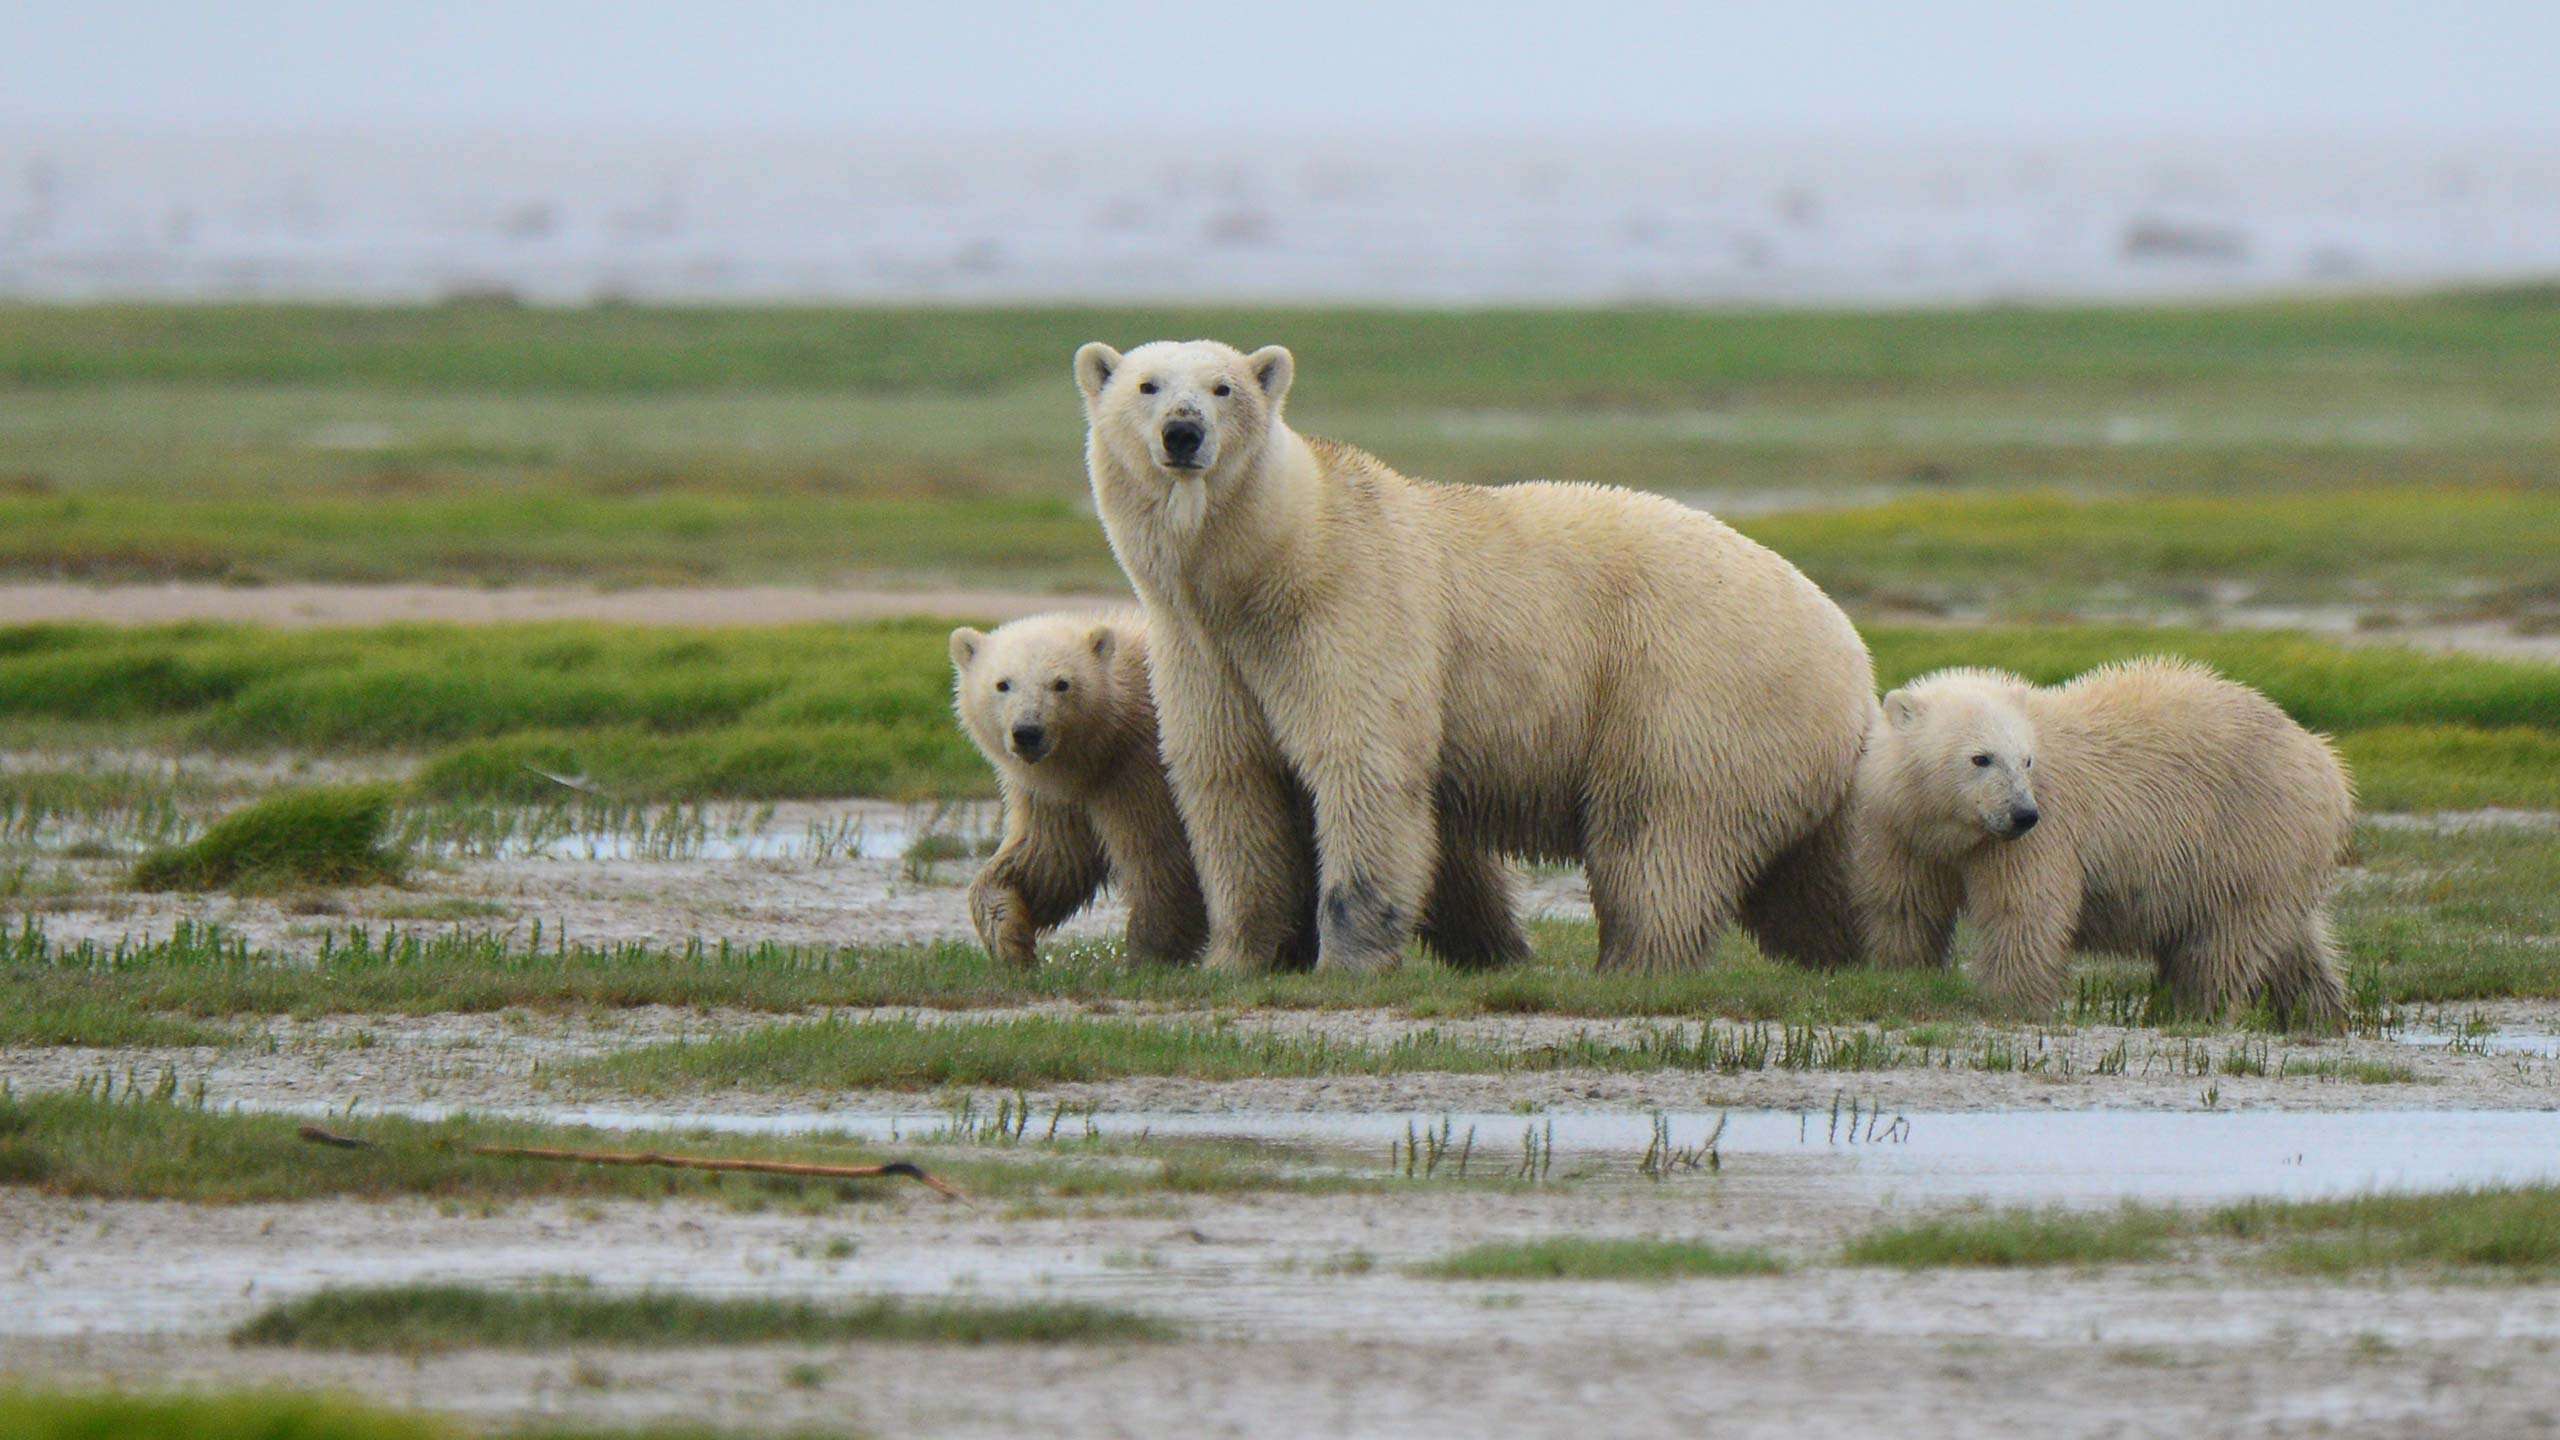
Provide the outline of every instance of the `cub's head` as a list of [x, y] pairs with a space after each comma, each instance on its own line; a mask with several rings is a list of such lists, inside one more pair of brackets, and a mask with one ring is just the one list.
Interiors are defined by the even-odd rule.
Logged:
[[2011, 841], [2034, 829], [2041, 817], [2035, 793], [2037, 735], [2023, 703], [2028, 684], [2014, 675], [1985, 670], [1952, 670], [1926, 676], [1888, 694], [1882, 703], [1882, 723], [1870, 743], [1870, 760], [1893, 778], [1894, 819], [1918, 838], [1942, 848], [1961, 849], [1990, 840]]
[[1010, 623], [988, 634], [966, 626], [951, 632], [950, 651], [955, 668], [955, 704], [965, 729], [992, 761], [1012, 760], [1025, 765], [1074, 765], [1109, 727], [1103, 721], [1115, 707], [1111, 663], [1122, 638], [1112, 624], [1086, 617], [1034, 617]]
[[1287, 349], [1271, 345], [1247, 355], [1216, 341], [1158, 341], [1122, 353], [1100, 342], [1086, 344], [1075, 353], [1074, 370], [1089, 416], [1089, 444], [1096, 460], [1108, 459], [1130, 475], [1152, 475], [1171, 485], [1198, 478], [1214, 485], [1220, 477], [1247, 472], [1262, 455], [1293, 378], [1295, 361]]

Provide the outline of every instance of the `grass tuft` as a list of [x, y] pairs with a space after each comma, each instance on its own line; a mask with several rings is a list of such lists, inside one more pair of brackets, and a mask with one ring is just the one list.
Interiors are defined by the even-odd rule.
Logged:
[[2529, 1186], [2422, 1195], [2377, 1195], [2322, 1202], [2256, 1202], [2226, 1207], [2208, 1217], [2211, 1230], [2242, 1240], [2273, 1242], [2265, 1261], [2277, 1268], [2303, 1274], [2341, 1276], [2412, 1267], [2432, 1267], [2541, 1278], [2560, 1273], [2560, 1186]]
[[1563, 1236], [1523, 1241], [1493, 1242], [1470, 1247], [1413, 1268], [1408, 1273], [1429, 1279], [1499, 1281], [1554, 1280], [1664, 1282], [1689, 1277], [1774, 1275], [1785, 1272], [1785, 1263], [1763, 1249], [1727, 1249], [1701, 1241]]
[[1913, 1269], [1943, 1267], [2008, 1268], [2093, 1265], [2155, 1259], [2163, 1253], [2163, 1243], [2179, 1229], [2174, 1214], [2129, 1205], [2116, 1211], [2089, 1213], [2043, 1210], [2010, 1210], [1940, 1218], [1881, 1228], [1851, 1241], [1843, 1251], [1847, 1263]]
[[193, 842], [152, 852], [134, 866], [130, 883], [142, 890], [269, 890], [296, 885], [344, 886], [398, 883], [405, 875], [407, 858], [382, 843], [395, 793], [387, 786], [289, 790], [272, 795], [224, 817]]
[[686, 1347], [788, 1343], [1017, 1344], [1102, 1344], [1164, 1341], [1177, 1333], [1168, 1323], [1128, 1311], [1063, 1302], [983, 1303], [882, 1298], [841, 1305], [779, 1299], [707, 1297], [664, 1292], [610, 1294], [568, 1289], [503, 1290], [451, 1285], [331, 1289], [269, 1307], [232, 1331], [233, 1343], [369, 1353], [422, 1353], [461, 1349], [544, 1350], [579, 1344], [624, 1347]]
[[64, 1394], [0, 1390], [0, 1435], [15, 1440], [466, 1440], [469, 1435], [493, 1436], [497, 1440], [725, 1440], [733, 1433], [689, 1425], [596, 1431], [549, 1426], [495, 1431], [467, 1430], [440, 1417], [396, 1413], [307, 1395], [256, 1392], [207, 1395]]

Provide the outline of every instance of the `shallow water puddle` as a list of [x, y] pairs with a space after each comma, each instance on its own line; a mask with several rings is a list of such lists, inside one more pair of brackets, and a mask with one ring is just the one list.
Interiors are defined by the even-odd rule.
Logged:
[[[2022, 1204], [2100, 1204], [2123, 1200], [2207, 1202], [2258, 1196], [2305, 1198], [2388, 1190], [2442, 1190], [2505, 1183], [2560, 1182], [2560, 1111], [2160, 1112], [2111, 1110], [1894, 1113], [1843, 1111], [1668, 1112], [1661, 1117], [1674, 1148], [1698, 1147], [1715, 1131], [1722, 1164], [1710, 1182], [1741, 1190], [1776, 1184], [1850, 1202], [1986, 1200]], [[1624, 1111], [1426, 1115], [1409, 1112], [1102, 1112], [1066, 1115], [1058, 1135], [1205, 1137], [1335, 1147], [1358, 1169], [1367, 1155], [1387, 1174], [1391, 1149], [1445, 1124], [1455, 1153], [1472, 1131], [1471, 1173], [1501, 1175], [1516, 1168], [1527, 1138], [1552, 1147], [1551, 1175], [1631, 1176], [1655, 1134], [1652, 1112]], [[562, 1108], [483, 1112], [513, 1118], [627, 1130], [833, 1135], [882, 1141], [937, 1139], [950, 1121], [943, 1113], [851, 1114], [821, 1111], [755, 1115]], [[391, 1106], [387, 1113], [442, 1119], [449, 1108]], [[1041, 1115], [1029, 1127], [1035, 1139], [1049, 1123]]]
[[2402, 1029], [2389, 1035], [2395, 1042], [2417, 1048], [2450, 1049], [2486, 1055], [2508, 1055], [2531, 1058], [2560, 1059], [2560, 1033], [2521, 1031], [2472, 1034], [2438, 1030]]

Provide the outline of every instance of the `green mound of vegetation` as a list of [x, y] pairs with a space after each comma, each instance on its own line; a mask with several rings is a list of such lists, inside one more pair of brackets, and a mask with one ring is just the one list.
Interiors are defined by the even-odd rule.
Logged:
[[134, 866], [130, 883], [142, 890], [273, 889], [297, 885], [330, 886], [393, 884], [405, 878], [406, 858], [383, 843], [396, 792], [387, 786], [293, 789], [267, 796], [221, 819], [193, 842], [150, 852]]
[[2112, 1212], [2085, 1213], [2047, 1210], [2008, 1210], [1977, 1215], [1944, 1217], [1878, 1229], [1854, 1240], [1843, 1251], [1847, 1263], [1912, 1269], [1941, 1267], [2018, 1268], [2101, 1264], [2154, 1259], [2164, 1254], [2164, 1242], [2180, 1229], [2174, 1212], [2129, 1206]]
[[0, 1433], [21, 1440], [459, 1440], [459, 1428], [427, 1417], [400, 1415], [307, 1396], [268, 1394], [195, 1396], [70, 1395], [0, 1391]]
[[1495, 1242], [1470, 1247], [1411, 1269], [1410, 1274], [1433, 1279], [1500, 1281], [1560, 1280], [1661, 1282], [1690, 1277], [1782, 1274], [1787, 1267], [1777, 1257], [1760, 1249], [1728, 1249], [1704, 1242], [1654, 1239], [1613, 1239], [1564, 1236], [1525, 1241]]
[[2200, 1212], [2128, 1204], [2114, 1211], [1996, 1210], [1946, 1216], [1875, 1230], [1848, 1243], [1842, 1257], [1849, 1263], [1907, 1268], [2096, 1265], [2168, 1258], [2174, 1242], [2231, 1242], [2246, 1263], [2297, 1274], [2343, 1277], [2400, 1271], [2434, 1272], [2452, 1278], [2547, 1279], [2560, 1272], [2560, 1186], [2526, 1185], [2425, 1193], [2388, 1193], [2315, 1201], [2256, 1200]]
[[716, 1298], [665, 1292], [606, 1294], [573, 1287], [507, 1291], [450, 1284], [331, 1289], [269, 1307], [232, 1331], [234, 1343], [345, 1351], [414, 1353], [469, 1348], [542, 1350], [582, 1344], [624, 1347], [686, 1347], [785, 1343], [1072, 1344], [1151, 1342], [1174, 1338], [1170, 1324], [1131, 1312], [1065, 1302], [985, 1303], [881, 1298], [848, 1305], [756, 1298]]
[[687, 1426], [599, 1431], [542, 1426], [488, 1431], [428, 1416], [396, 1413], [339, 1401], [285, 1393], [185, 1395], [74, 1394], [0, 1390], [0, 1434], [15, 1440], [464, 1440], [470, 1435], [495, 1436], [499, 1440], [732, 1440], [732, 1432]]
[[[424, 756], [415, 794], [430, 800], [534, 801], [562, 797], [565, 778], [622, 801], [991, 794], [993, 778], [952, 720], [943, 622], [890, 621], [705, 632], [568, 624], [282, 632], [210, 625], [128, 630], [57, 626], [0, 628], [0, 724], [249, 753], [283, 751]], [[1946, 665], [1997, 665], [2049, 684], [2109, 660], [2159, 654], [2192, 656], [2260, 689], [2306, 725], [2337, 734], [2371, 807], [2429, 808], [2560, 804], [2560, 667], [2339, 644], [2298, 635], [2102, 625], [1970, 629], [1876, 626], [1867, 631], [1884, 685]], [[98, 796], [133, 804], [130, 783]], [[79, 798], [57, 784], [47, 804]]]
[[2246, 1203], [2218, 1210], [2209, 1218], [2208, 1231], [2247, 1241], [2268, 1243], [2267, 1262], [2281, 1269], [2313, 1275], [2348, 1275], [2403, 1268], [2430, 1267], [2539, 1278], [2560, 1274], [2560, 1187], [2545, 1186], [2479, 1189], [2428, 1195], [2371, 1195], [2331, 1201]]

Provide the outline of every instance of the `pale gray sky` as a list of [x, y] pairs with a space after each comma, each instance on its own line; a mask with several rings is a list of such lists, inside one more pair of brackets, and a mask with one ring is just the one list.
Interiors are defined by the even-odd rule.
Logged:
[[167, 0], [19, 0], [0, 20], [0, 122], [196, 131], [252, 127], [537, 129], [564, 132], [1103, 130], [1248, 142], [1261, 132], [1705, 132], [2103, 136], [2142, 134], [2560, 135], [2560, 5], [2547, 0], [2124, 0], [1854, 0], [1793, 4], [1562, 3], [1362, 4], [1348, 0], [1070, 3], [582, 0]]

